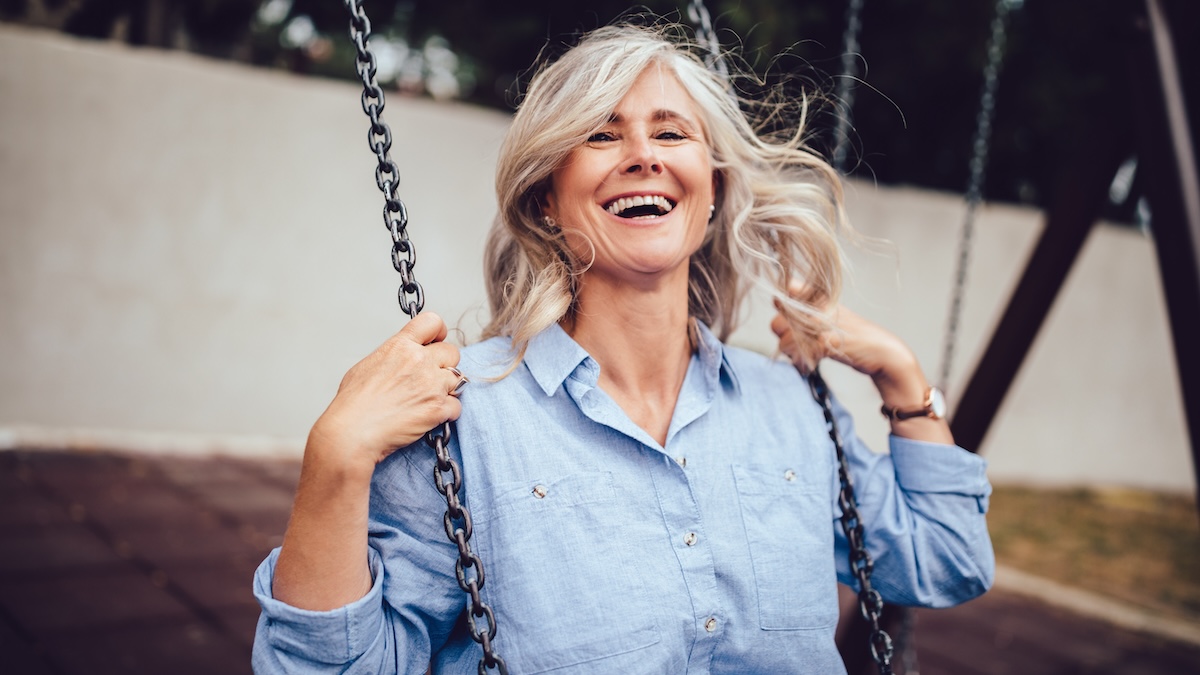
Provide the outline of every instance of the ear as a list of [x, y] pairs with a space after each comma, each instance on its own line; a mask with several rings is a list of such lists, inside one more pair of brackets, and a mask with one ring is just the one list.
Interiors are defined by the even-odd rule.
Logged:
[[558, 219], [558, 213], [557, 200], [553, 184], [548, 180], [539, 200], [542, 215], [547, 216], [557, 221]]

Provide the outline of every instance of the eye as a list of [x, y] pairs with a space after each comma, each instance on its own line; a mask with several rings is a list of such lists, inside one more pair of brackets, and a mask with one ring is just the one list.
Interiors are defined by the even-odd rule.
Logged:
[[602, 132], [597, 132], [588, 137], [587, 142], [592, 143], [609, 142], [615, 140], [615, 136], [611, 133], [606, 131], [600, 131]]
[[668, 140], [673, 141], [686, 140], [687, 137], [681, 132], [673, 130], [665, 130], [658, 132], [654, 137], [659, 140]]

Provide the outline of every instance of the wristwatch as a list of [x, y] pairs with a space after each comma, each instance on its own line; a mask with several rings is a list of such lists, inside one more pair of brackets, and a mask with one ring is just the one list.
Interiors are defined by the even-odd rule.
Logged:
[[881, 413], [890, 420], [900, 421], [918, 417], [928, 417], [935, 420], [944, 418], [947, 410], [943, 393], [937, 387], [931, 386], [927, 390], [923, 407], [912, 410], [902, 410], [890, 408], [886, 405], [881, 407]]

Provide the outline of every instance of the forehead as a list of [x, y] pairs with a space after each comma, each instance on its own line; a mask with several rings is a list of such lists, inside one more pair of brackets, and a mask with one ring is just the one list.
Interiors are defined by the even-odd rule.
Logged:
[[693, 98], [672, 70], [660, 64], [652, 64], [642, 71], [613, 111], [613, 117], [618, 120], [648, 118], [652, 119], [681, 118], [698, 126], [700, 122], [699, 110]]

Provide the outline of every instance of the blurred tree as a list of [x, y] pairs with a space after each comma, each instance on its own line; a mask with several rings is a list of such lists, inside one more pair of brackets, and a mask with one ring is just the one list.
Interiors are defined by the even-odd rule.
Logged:
[[259, 6], [257, 0], [84, 0], [66, 19], [62, 30], [79, 36], [100, 38], [111, 37], [124, 25], [125, 39], [131, 44], [161, 47], [178, 47], [183, 43], [195, 51], [216, 56], [231, 56], [249, 34], [251, 19]]
[[[886, 183], [907, 183], [954, 191], [964, 190], [994, 0], [866, 0], [862, 16], [861, 55], [863, 65], [853, 112], [851, 172]], [[1114, 105], [1130, 119], [1126, 68], [1111, 47], [1129, 39], [1128, 6], [1145, 0], [1096, 3], [1091, 0], [1030, 0], [1011, 14], [985, 190], [986, 198], [1043, 204], [1055, 179], [1056, 161], [1089, 135], [1089, 110]], [[687, 0], [646, 0], [632, 10], [626, 0], [593, 0], [586, 8], [556, 0], [367, 0], [382, 79], [401, 89], [512, 110], [536, 59], [558, 55], [586, 31], [639, 11], [686, 23]], [[321, 0], [0, 0], [0, 18], [56, 25], [73, 34], [101, 38], [118, 37], [134, 44], [175, 47], [331, 77], [355, 77], [343, 2]], [[719, 38], [771, 84], [782, 84], [787, 92], [831, 96], [841, 69], [842, 38], [848, 2], [797, 2], [793, 0], [708, 0]], [[1181, 51], [1186, 90], [1194, 116], [1200, 58], [1195, 58], [1200, 2], [1166, 2]], [[835, 106], [825, 105], [811, 119], [812, 142], [817, 151], [828, 151]], [[1131, 219], [1138, 192], [1134, 176], [1132, 193], [1110, 213]]]

